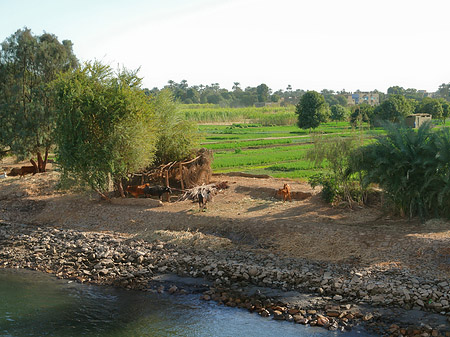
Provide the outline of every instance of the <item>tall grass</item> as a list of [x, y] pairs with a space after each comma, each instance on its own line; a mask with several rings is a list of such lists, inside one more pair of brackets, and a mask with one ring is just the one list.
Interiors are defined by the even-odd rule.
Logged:
[[253, 123], [259, 123], [263, 125], [295, 125], [297, 118], [294, 107], [264, 107], [258, 108], [254, 107], [240, 108], [202, 107], [196, 108], [180, 106], [180, 110], [185, 114], [186, 119], [200, 123], [213, 123], [238, 122], [247, 121]]

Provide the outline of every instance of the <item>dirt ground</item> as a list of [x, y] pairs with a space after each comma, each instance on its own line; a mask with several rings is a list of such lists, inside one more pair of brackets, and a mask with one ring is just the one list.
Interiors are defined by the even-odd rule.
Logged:
[[[450, 277], [450, 222], [442, 220], [432, 220], [422, 223], [416, 219], [410, 220], [391, 215], [376, 202], [372, 206], [340, 207], [331, 207], [322, 201], [317, 191], [312, 190], [309, 185], [288, 179], [252, 178], [218, 175], [212, 176], [215, 182], [228, 181], [230, 188], [217, 194], [207, 206], [206, 211], [200, 211], [198, 205], [190, 201], [176, 201], [177, 196], [172, 195], [171, 202], [164, 202], [163, 207], [156, 207], [149, 201], [139, 199], [135, 205], [127, 199], [127, 205], [113, 204], [100, 200], [96, 194], [86, 193], [63, 192], [56, 189], [59, 173], [52, 170], [50, 163], [48, 172], [32, 176], [0, 178], [0, 221], [76, 228], [84, 230], [122, 232], [148, 239], [158, 239], [186, 246], [193, 245], [213, 249], [232, 249], [236, 247], [242, 249], [263, 250], [284, 256], [329, 262], [357, 264], [361, 267], [410, 268], [420, 275]], [[283, 202], [275, 198], [275, 191], [283, 186], [283, 182], [289, 182], [293, 191], [311, 192], [312, 196], [307, 199]], [[8, 169], [19, 164], [3, 161], [0, 168]]]

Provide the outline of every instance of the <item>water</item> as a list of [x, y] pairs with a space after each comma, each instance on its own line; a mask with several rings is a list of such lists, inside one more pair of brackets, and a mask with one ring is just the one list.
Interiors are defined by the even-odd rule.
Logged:
[[[152, 336], [287, 336], [357, 336], [357, 332], [347, 333], [329, 332], [322, 328], [306, 327], [301, 325], [261, 318], [244, 310], [219, 306], [212, 302], [204, 302], [194, 295], [174, 296], [79, 284], [65, 280], [59, 280], [49, 275], [25, 270], [0, 270], [0, 336]], [[364, 333], [359, 335], [368, 336]]]

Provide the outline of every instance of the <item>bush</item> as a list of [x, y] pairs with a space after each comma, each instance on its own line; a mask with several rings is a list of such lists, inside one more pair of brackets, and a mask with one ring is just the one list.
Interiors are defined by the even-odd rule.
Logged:
[[[355, 201], [361, 202], [363, 198], [363, 190], [355, 187], [355, 179], [349, 173], [350, 159], [357, 146], [357, 136], [343, 138], [339, 137], [330, 139], [319, 135], [313, 135], [313, 147], [307, 153], [307, 157], [310, 161], [314, 162], [316, 166], [321, 165], [325, 160], [328, 164], [328, 167], [331, 172], [328, 174], [319, 174], [314, 176], [310, 179], [310, 183], [313, 188], [322, 184], [322, 195], [325, 201], [331, 203], [343, 200], [351, 204]], [[360, 186], [357, 181], [356, 186]]]
[[366, 186], [371, 183], [377, 183], [385, 192], [391, 202], [400, 214], [408, 214], [410, 218], [417, 215], [423, 218], [433, 216], [450, 216], [450, 175], [449, 171], [450, 165], [450, 133], [448, 128], [433, 133], [430, 123], [425, 123], [416, 131], [404, 125], [389, 124], [385, 126], [387, 135], [378, 138], [375, 143], [356, 150], [352, 156], [352, 165], [353, 172], [360, 172], [363, 178], [362, 183]]
[[112, 179], [121, 191], [121, 179], [126, 177], [128, 173], [136, 171], [149, 165], [154, 160], [155, 146], [155, 138], [154, 117], [144, 93], [140, 87], [140, 81], [135, 72], [123, 70], [115, 74], [110, 67], [97, 63], [88, 64], [72, 73], [63, 74], [54, 82], [56, 105], [59, 111], [55, 132], [57, 160], [61, 167], [64, 177], [85, 183], [104, 197]]
[[322, 190], [321, 193], [322, 199], [328, 203], [332, 203], [337, 201], [338, 197], [341, 193], [339, 186], [334, 178], [329, 174], [317, 173], [319, 174], [312, 175], [308, 180], [308, 182], [314, 190], [318, 186], [322, 186]]
[[170, 162], [183, 160], [193, 155], [193, 149], [197, 148], [199, 143], [199, 138], [198, 127], [196, 123], [191, 121], [187, 121], [184, 114], [179, 110], [177, 105], [174, 101], [172, 94], [169, 90], [161, 90], [151, 101], [152, 110], [155, 112], [157, 131], [157, 135], [155, 159], [155, 164], [161, 164]]

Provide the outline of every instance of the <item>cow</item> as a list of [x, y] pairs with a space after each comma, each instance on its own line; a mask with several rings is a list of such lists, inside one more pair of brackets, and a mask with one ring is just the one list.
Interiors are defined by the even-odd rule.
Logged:
[[277, 192], [278, 195], [282, 196], [284, 203], [289, 197], [289, 201], [292, 201], [291, 196], [291, 189], [289, 184], [285, 183], [282, 189], [279, 189]]
[[38, 172], [35, 171], [37, 171], [35, 166], [22, 166], [20, 169], [19, 173], [20, 177], [22, 177], [27, 174], [31, 174], [34, 175]]
[[127, 187], [126, 191], [130, 194], [135, 198], [137, 198], [141, 195], [144, 195], [144, 189], [149, 186], [149, 184], [146, 184], [142, 185], [131, 185]]
[[145, 197], [152, 196], [158, 196], [158, 197], [161, 201], [163, 193], [167, 193], [171, 194], [173, 192], [172, 191], [170, 187], [160, 186], [150, 186], [149, 184], [145, 184], [147, 185], [144, 189], [144, 193]]
[[197, 196], [198, 197], [199, 209], [203, 210], [207, 208], [206, 207], [207, 202], [212, 200], [211, 190], [210, 192], [210, 190], [202, 189], [203, 190], [199, 190]]

